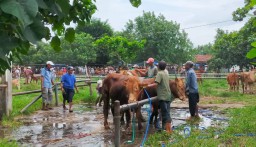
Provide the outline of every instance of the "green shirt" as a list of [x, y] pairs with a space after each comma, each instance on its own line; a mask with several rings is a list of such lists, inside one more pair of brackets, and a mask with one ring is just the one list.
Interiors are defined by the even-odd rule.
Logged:
[[159, 70], [156, 76], [155, 82], [158, 83], [157, 90], [157, 96], [159, 100], [170, 101], [172, 101], [172, 97], [171, 92], [169, 85], [169, 77], [167, 73], [163, 70]]

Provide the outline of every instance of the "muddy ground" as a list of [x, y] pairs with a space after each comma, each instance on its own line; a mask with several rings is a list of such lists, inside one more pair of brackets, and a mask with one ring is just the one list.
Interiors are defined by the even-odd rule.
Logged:
[[[54, 110], [46, 111], [38, 111], [29, 116], [16, 117], [15, 121], [19, 121], [24, 124], [14, 130], [10, 130], [5, 128], [0, 128], [0, 137], [3, 137], [15, 140], [22, 146], [34, 146], [38, 147], [45, 146], [74, 146], [103, 147], [114, 146], [114, 134], [113, 119], [112, 115], [109, 115], [109, 120], [111, 128], [110, 130], [105, 130], [103, 126], [103, 120], [102, 107], [92, 106], [85, 104], [74, 105], [74, 112], [70, 113], [67, 111], [63, 111], [62, 107], [55, 107]], [[218, 127], [224, 127], [228, 125], [228, 118], [220, 111], [211, 109], [211, 107], [222, 107], [226, 108], [231, 107], [242, 107], [242, 105], [229, 104], [221, 105], [208, 104], [206, 105], [200, 105], [200, 115], [202, 119], [198, 124], [198, 127], [206, 128], [211, 126]], [[188, 106], [187, 102], [175, 101], [172, 104], [171, 115], [173, 122], [173, 126], [187, 125], [185, 120], [189, 115]], [[121, 139], [122, 146], [139, 146], [142, 140], [146, 127], [146, 123], [143, 123], [144, 129], [141, 131], [136, 131], [136, 138], [134, 144], [127, 144], [126, 142], [131, 139], [132, 134], [127, 134], [122, 128]], [[147, 113], [148, 105], [144, 105], [142, 109], [143, 116], [147, 119]], [[156, 131], [152, 125], [150, 128], [150, 133], [155, 133]]]

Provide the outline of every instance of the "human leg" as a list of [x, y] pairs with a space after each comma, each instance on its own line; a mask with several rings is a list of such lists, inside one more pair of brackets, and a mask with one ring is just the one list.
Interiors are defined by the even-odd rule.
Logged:
[[48, 110], [48, 108], [46, 106], [48, 98], [48, 89], [47, 88], [43, 88], [42, 93], [42, 99], [43, 101], [42, 106], [42, 110]]
[[68, 89], [68, 98], [69, 108], [69, 112], [73, 112], [72, 105], [73, 105], [72, 102], [74, 94], [74, 89]]
[[166, 130], [168, 133], [171, 133], [171, 124], [170, 109], [170, 102], [168, 101], [161, 101], [163, 100], [159, 101], [160, 109], [161, 109], [162, 121], [162, 129]]
[[46, 108], [52, 110], [53, 108], [49, 105], [52, 103], [52, 99], [53, 93], [52, 88], [48, 88], [48, 97], [46, 105]]
[[63, 100], [63, 108], [64, 110], [68, 110], [65, 104], [66, 101], [68, 101], [67, 95], [66, 91], [68, 91], [64, 89], [64, 92], [62, 92]]
[[192, 93], [190, 93], [189, 96], [189, 109], [191, 117], [194, 117], [196, 112], [197, 106], [197, 99], [196, 94]]

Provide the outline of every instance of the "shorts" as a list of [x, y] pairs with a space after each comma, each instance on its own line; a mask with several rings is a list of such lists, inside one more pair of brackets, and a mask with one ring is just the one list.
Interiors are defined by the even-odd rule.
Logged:
[[67, 101], [68, 103], [71, 102], [72, 102], [75, 91], [74, 93], [74, 89], [72, 89], [64, 88], [65, 92], [66, 93], [62, 93], [63, 97], [63, 101]]

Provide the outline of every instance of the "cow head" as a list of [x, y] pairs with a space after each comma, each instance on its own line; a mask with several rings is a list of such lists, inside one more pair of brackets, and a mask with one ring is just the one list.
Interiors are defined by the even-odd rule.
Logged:
[[128, 101], [129, 103], [136, 102], [139, 94], [141, 90], [140, 89], [140, 83], [138, 77], [133, 76], [129, 76], [128, 79], [127, 78], [124, 82], [125, 86], [128, 91], [129, 95], [129, 99]]
[[185, 93], [185, 84], [182, 78], [175, 78], [175, 82], [177, 86], [177, 90], [179, 98], [178, 96], [178, 98], [183, 101], [183, 99], [184, 101], [186, 97], [187, 97]]

